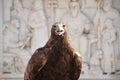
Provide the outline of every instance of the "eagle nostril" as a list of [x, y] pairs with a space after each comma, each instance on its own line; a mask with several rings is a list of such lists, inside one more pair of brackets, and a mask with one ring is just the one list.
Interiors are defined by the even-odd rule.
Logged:
[[60, 32], [63, 32], [63, 30], [60, 30]]
[[59, 30], [56, 32], [63, 32], [63, 30]]

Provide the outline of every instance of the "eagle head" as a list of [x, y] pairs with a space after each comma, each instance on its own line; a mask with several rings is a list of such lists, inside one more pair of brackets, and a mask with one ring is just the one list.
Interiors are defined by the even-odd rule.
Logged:
[[66, 25], [64, 23], [60, 22], [57, 22], [53, 24], [52, 27], [51, 31], [52, 35], [59, 36], [64, 36], [66, 32]]

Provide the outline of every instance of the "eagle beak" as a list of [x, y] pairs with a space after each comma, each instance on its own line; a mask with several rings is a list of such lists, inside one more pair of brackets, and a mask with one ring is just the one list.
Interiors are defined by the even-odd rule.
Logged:
[[61, 35], [63, 35], [65, 31], [63, 27], [62, 26], [58, 26], [56, 32], [56, 34], [60, 36]]

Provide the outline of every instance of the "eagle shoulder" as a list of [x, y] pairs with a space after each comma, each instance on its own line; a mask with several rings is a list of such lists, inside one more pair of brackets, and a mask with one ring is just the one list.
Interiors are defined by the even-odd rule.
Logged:
[[37, 75], [38, 72], [39, 74], [39, 71], [43, 68], [47, 61], [47, 59], [44, 52], [44, 49], [40, 48], [41, 49], [37, 49], [34, 53], [29, 61], [28, 65], [27, 66], [24, 78], [24, 80], [35, 80], [35, 79]]
[[74, 52], [73, 59], [73, 66], [72, 75], [71, 76], [72, 80], [78, 80], [78, 79], [80, 76], [81, 71], [82, 67], [82, 59], [81, 55], [77, 52]]

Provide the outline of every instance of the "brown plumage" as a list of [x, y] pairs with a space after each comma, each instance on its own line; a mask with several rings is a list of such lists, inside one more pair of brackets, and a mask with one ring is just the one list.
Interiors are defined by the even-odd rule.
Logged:
[[68, 37], [66, 29], [67, 29], [65, 24], [60, 22], [56, 22], [58, 23], [53, 24], [51, 31], [51, 35], [50, 38], [45, 46], [41, 48], [37, 49], [31, 58], [26, 69], [25, 76], [24, 75], [24, 80], [78, 80], [79, 77], [81, 72], [82, 63], [80, 54], [76, 52], [72, 48], [69, 43]]

